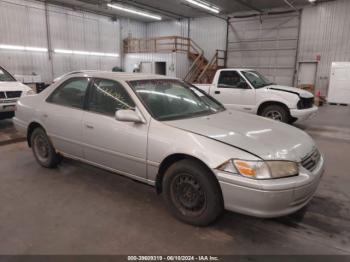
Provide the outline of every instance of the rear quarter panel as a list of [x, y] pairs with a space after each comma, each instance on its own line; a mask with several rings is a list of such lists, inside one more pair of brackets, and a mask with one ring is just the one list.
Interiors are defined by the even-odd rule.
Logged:
[[35, 122], [39, 123], [39, 124], [43, 125], [38, 113], [40, 109], [40, 105], [41, 105], [45, 98], [43, 93], [40, 93], [40, 94], [21, 97], [17, 102], [17, 108], [13, 120], [15, 127], [18, 131], [24, 135], [27, 135], [27, 129], [30, 123]]

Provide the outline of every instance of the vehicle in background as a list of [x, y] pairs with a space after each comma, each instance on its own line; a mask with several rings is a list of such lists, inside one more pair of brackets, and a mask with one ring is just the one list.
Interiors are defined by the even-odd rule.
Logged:
[[18, 99], [23, 96], [34, 94], [34, 91], [29, 87], [19, 82], [8, 72], [4, 68], [0, 66], [0, 119], [13, 118], [16, 107], [16, 104]]
[[196, 84], [196, 86], [212, 96], [223, 104], [228, 108], [234, 109], [255, 114], [282, 122], [289, 123], [306, 120], [314, 116], [318, 109], [314, 104], [314, 95], [307, 91], [292, 87], [278, 85], [273, 83], [257, 71], [249, 69], [237, 69], [231, 68], [229, 69], [222, 69], [217, 71], [212, 84]]
[[304, 132], [296, 128], [278, 122], [233, 110], [228, 110], [221, 104], [201, 90], [178, 79], [151, 75], [104, 72], [85, 72], [78, 74], [70, 75], [52, 85], [36, 96], [22, 98], [18, 101], [16, 114], [14, 121], [17, 130], [24, 133], [38, 163], [44, 167], [55, 167], [63, 156], [82, 161], [154, 186], [158, 193], [162, 193], [169, 210], [179, 219], [190, 224], [203, 226], [213, 222], [221, 214], [224, 209], [258, 217], [276, 217], [293, 213], [307, 204], [315, 193], [323, 172], [324, 161], [313, 140]]

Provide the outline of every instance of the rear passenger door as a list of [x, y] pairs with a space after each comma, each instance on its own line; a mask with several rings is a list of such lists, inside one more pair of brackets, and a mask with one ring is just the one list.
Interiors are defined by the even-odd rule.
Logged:
[[140, 178], [146, 178], [146, 156], [147, 140], [148, 124], [127, 122], [122, 122], [115, 119], [115, 111], [122, 109], [135, 109], [135, 104], [124, 86], [117, 81], [105, 79], [95, 79], [89, 91], [89, 97], [87, 103], [86, 111], [83, 117], [83, 129], [84, 151], [85, 159], [90, 162], [116, 171], [126, 175], [133, 176]]
[[44, 124], [46, 131], [57, 150], [74, 157], [82, 158], [82, 122], [84, 103], [90, 81], [90, 78], [70, 78], [55, 89], [47, 99], [45, 103], [41, 106], [39, 116]]

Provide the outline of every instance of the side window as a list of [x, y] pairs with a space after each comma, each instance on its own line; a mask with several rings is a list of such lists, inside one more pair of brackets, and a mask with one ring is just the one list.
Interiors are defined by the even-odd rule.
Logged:
[[114, 116], [116, 111], [122, 109], [129, 109], [133, 110], [135, 108], [135, 104], [127, 92], [121, 84], [112, 80], [96, 79], [92, 87], [89, 100], [88, 105], [89, 110], [95, 112], [104, 114]]
[[242, 89], [247, 87], [247, 83], [246, 82], [240, 74], [236, 71], [222, 71], [220, 74], [218, 86], [220, 88], [235, 88]]
[[74, 78], [76, 79], [72, 79], [65, 82], [54, 91], [50, 96], [47, 101], [55, 104], [82, 109], [83, 108], [86, 91], [89, 84], [89, 79], [85, 78]]

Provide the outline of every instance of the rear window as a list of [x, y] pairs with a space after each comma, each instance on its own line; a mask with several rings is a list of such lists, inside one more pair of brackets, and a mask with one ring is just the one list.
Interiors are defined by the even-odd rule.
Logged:
[[86, 78], [71, 78], [62, 84], [51, 94], [47, 100], [48, 102], [63, 106], [71, 107], [75, 108], [82, 109], [84, 104], [85, 96], [90, 79]]
[[0, 67], [0, 81], [3, 82], [15, 82], [16, 80], [11, 74], [7, 72], [4, 68]]

